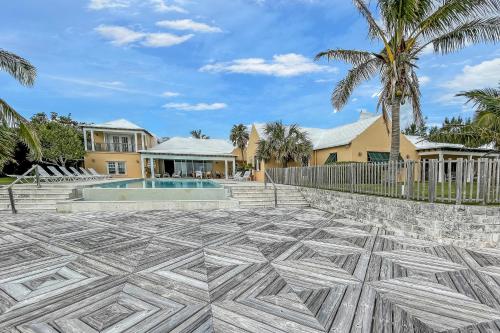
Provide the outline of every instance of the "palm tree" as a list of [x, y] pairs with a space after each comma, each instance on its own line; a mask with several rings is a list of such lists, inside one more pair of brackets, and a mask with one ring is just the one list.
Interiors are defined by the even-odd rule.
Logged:
[[193, 138], [200, 139], [209, 139], [210, 137], [202, 133], [201, 129], [197, 130], [192, 130], [190, 133]]
[[284, 126], [280, 120], [279, 122], [266, 123], [264, 131], [266, 138], [259, 141], [257, 149], [256, 156], [259, 160], [263, 160], [268, 162], [273, 159], [279, 163], [283, 167], [287, 167], [288, 163], [295, 161], [299, 162], [305, 165], [308, 161], [312, 152], [313, 146], [306, 133], [300, 130], [300, 128], [296, 125]]
[[456, 95], [468, 98], [467, 99], [467, 103], [472, 103], [476, 110], [474, 119], [474, 123], [483, 135], [482, 139], [490, 142], [494, 142], [496, 147], [500, 149], [500, 84], [498, 89], [492, 88], [480, 89], [463, 92]]
[[469, 45], [484, 42], [495, 42], [500, 40], [500, 0], [378, 0], [379, 22], [373, 15], [364, 0], [353, 0], [354, 5], [367, 22], [369, 27], [369, 36], [381, 42], [383, 49], [375, 52], [359, 50], [331, 49], [318, 54], [315, 59], [341, 60], [354, 66], [343, 79], [339, 82], [332, 93], [332, 103], [336, 110], [342, 109], [349, 100], [355, 88], [365, 81], [380, 75], [381, 89], [377, 109], [381, 108], [386, 123], [391, 129], [391, 149], [390, 160], [398, 161], [400, 146], [400, 109], [402, 104], [411, 102], [414, 121], [417, 125], [422, 124], [422, 115], [420, 105], [421, 96], [418, 77], [416, 70], [419, 55], [429, 46], [433, 47], [434, 52], [444, 54], [456, 51]]
[[[31, 151], [34, 159], [39, 160], [41, 157], [41, 148], [40, 143], [35, 131], [31, 126], [28, 120], [15, 111], [7, 102], [0, 98], [0, 130], [1, 134], [0, 145], [0, 165], [12, 157], [12, 151], [11, 147], [15, 146], [15, 141], [12, 129], [16, 129], [18, 136], [28, 147]], [[26, 60], [10, 52], [0, 49], [0, 69], [7, 72], [23, 85], [30, 87], [33, 85], [36, 77], [36, 68]]]
[[230, 133], [230, 139], [234, 145], [240, 149], [242, 157], [242, 160], [244, 160], [244, 150], [249, 140], [249, 134], [248, 130], [246, 126], [242, 124], [238, 124], [240, 125], [233, 125], [233, 126]]

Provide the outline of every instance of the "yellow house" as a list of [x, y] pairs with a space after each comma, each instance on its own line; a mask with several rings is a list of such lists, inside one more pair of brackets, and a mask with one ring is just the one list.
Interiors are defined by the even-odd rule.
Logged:
[[[363, 111], [356, 122], [330, 129], [308, 128], [302, 128], [308, 135], [313, 144], [313, 151], [308, 165], [317, 166], [339, 162], [384, 162], [389, 160], [391, 138], [382, 116]], [[475, 158], [485, 156], [498, 157], [498, 154], [490, 154], [491, 150], [484, 148], [467, 148], [462, 145], [429, 142], [417, 137], [401, 134], [400, 139], [401, 144], [400, 153], [402, 160], [440, 159]], [[265, 162], [257, 160], [256, 155], [258, 143], [261, 139], [265, 139], [264, 124], [255, 123], [251, 126], [249, 142], [246, 149], [247, 162], [254, 166], [256, 180], [263, 180], [265, 168], [282, 167], [274, 161]]]
[[125, 119], [120, 119], [100, 124], [82, 126], [84, 137], [84, 144], [86, 153], [84, 159], [85, 168], [93, 168], [98, 172], [102, 174], [108, 174], [114, 177], [133, 178], [138, 178], [142, 176], [140, 151], [155, 146], [158, 142], [157, 138], [145, 129]]

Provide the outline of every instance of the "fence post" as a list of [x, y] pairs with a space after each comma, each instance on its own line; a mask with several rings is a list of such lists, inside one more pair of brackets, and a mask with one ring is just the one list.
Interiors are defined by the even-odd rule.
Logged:
[[412, 161], [407, 161], [406, 166], [407, 171], [406, 184], [407, 188], [406, 189], [406, 199], [409, 200], [411, 199], [413, 195], [414, 177], [414, 162]]
[[462, 202], [462, 195], [463, 187], [462, 189], [463, 181], [463, 158], [459, 158], [457, 161], [456, 170], [456, 182], [455, 180], [456, 186], [456, 195], [455, 200], [457, 205], [460, 205]]
[[434, 202], [435, 194], [435, 167], [435, 161], [433, 160], [429, 160], [428, 185], [428, 200], [431, 204], [432, 203]]
[[10, 186], [8, 189], [8, 193], [11, 206], [11, 209], [13, 214], [16, 214], [17, 212], [15, 205], [14, 197], [12, 188]]
[[37, 188], [40, 188], [41, 187], [40, 182], [40, 176], [38, 164], [35, 168], [35, 172], [36, 184]]
[[350, 163], [350, 192], [353, 193], [354, 193], [354, 182], [355, 184], [354, 175], [354, 163]]
[[481, 194], [482, 204], [485, 205], [487, 201], [487, 186], [489, 175], [489, 166], [488, 159], [482, 159], [484, 164], [482, 170], [481, 184], [477, 184], [481, 186]]

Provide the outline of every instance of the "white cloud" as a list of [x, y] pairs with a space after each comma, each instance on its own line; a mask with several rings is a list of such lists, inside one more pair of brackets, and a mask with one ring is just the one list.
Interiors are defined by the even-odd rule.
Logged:
[[156, 25], [161, 27], [173, 29], [178, 30], [189, 30], [198, 32], [211, 33], [217, 33], [223, 31], [218, 27], [209, 25], [204, 23], [196, 22], [190, 19], [183, 19], [181, 20], [166, 20], [157, 22]]
[[313, 82], [317, 83], [328, 83], [336, 81], [338, 79], [318, 79]]
[[500, 76], [500, 58], [495, 58], [497, 59], [488, 60], [476, 65], [471, 66], [469, 65], [465, 66], [460, 74], [456, 76], [451, 80], [445, 83], [444, 87], [454, 91], [463, 91], [472, 89], [476, 89], [488, 87], [496, 87], [498, 84]]
[[157, 97], [155, 94], [148, 91], [137, 90], [132, 88], [127, 87], [124, 82], [118, 81], [103, 81], [94, 79], [82, 78], [68, 77], [53, 75], [45, 75], [43, 76], [49, 79], [64, 82], [64, 83], [88, 87], [95, 90], [100, 91], [104, 89], [117, 92], [121, 92], [129, 94], [133, 94], [144, 95], [148, 96]]
[[291, 54], [274, 55], [272, 61], [267, 61], [261, 58], [253, 58], [239, 59], [229, 62], [211, 64], [203, 66], [200, 70], [204, 72], [223, 72], [234, 73], [255, 74], [268, 75], [282, 77], [291, 77], [310, 73], [325, 72], [335, 72], [337, 68], [319, 65], [313, 62], [308, 58], [300, 54], [290, 53]]
[[128, 28], [120, 26], [113, 26], [101, 25], [94, 30], [105, 38], [111, 41], [111, 44], [118, 46], [124, 46], [141, 41], [141, 45], [149, 47], [166, 47], [180, 44], [195, 36], [191, 34], [182, 36], [166, 33], [151, 33], [137, 32]]
[[192, 38], [194, 35], [192, 34], [180, 36], [167, 33], [151, 33], [147, 34], [145, 39], [142, 43], [142, 45], [150, 47], [166, 47], [175, 45], [180, 44]]
[[111, 40], [112, 45], [121, 46], [126, 45], [137, 41], [143, 39], [146, 35], [145, 33], [137, 32], [127, 28], [126, 27], [116, 26], [101, 25], [94, 29], [105, 38]]
[[167, 97], [167, 98], [180, 96], [180, 93], [169, 91], [165, 91], [162, 95], [163, 97]]
[[418, 76], [418, 80], [421, 86], [424, 86], [428, 84], [429, 82], [430, 84], [431, 78], [427, 76], [420, 76], [419, 78]]
[[151, 4], [152, 4], [155, 11], [163, 13], [164, 12], [172, 12], [185, 13], [189, 13], [185, 9], [179, 6], [175, 5], [167, 5], [164, 0], [150, 0]]
[[193, 104], [183, 103], [168, 103], [163, 106], [163, 107], [169, 109], [174, 109], [184, 111], [197, 111], [218, 110], [226, 108], [227, 108], [227, 104], [223, 103], [214, 103], [210, 104], [204, 103]]
[[99, 10], [113, 8], [126, 8], [130, 6], [130, 1], [128, 0], [91, 0], [88, 6], [90, 9], [95, 10]]

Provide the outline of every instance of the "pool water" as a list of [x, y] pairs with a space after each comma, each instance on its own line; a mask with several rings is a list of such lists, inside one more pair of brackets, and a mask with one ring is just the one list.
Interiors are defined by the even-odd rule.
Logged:
[[213, 181], [207, 180], [183, 179], [178, 180], [166, 179], [141, 179], [139, 180], [130, 180], [97, 185], [94, 187], [103, 188], [130, 189], [177, 189], [175, 188], [184, 189], [199, 189], [222, 188], [219, 184]]

